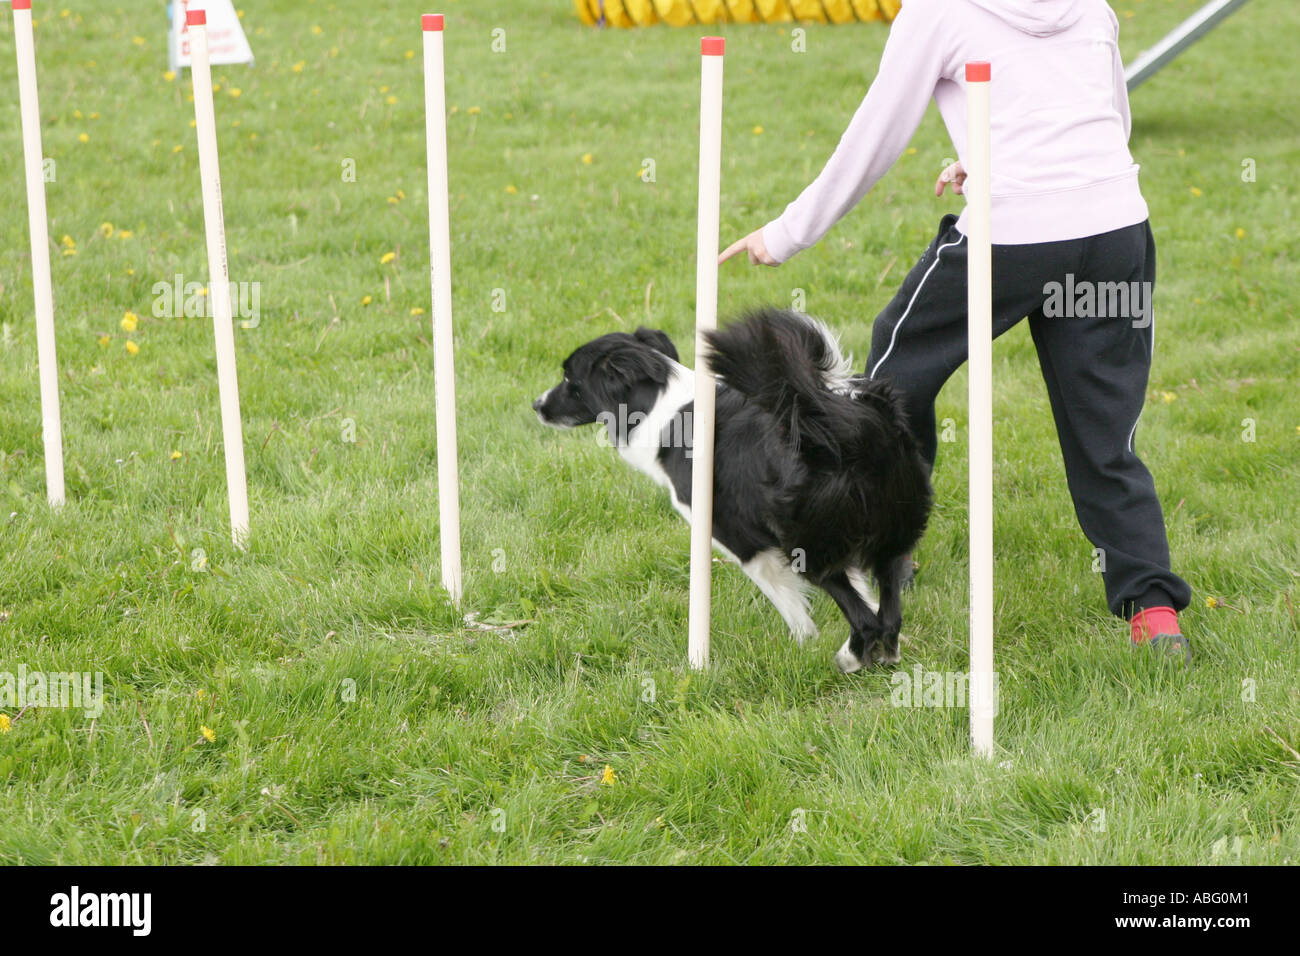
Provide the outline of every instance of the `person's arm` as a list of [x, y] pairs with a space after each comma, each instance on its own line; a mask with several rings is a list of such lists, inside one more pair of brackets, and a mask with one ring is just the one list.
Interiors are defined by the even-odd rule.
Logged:
[[906, 3], [892, 25], [876, 78], [822, 172], [780, 216], [761, 229], [761, 241], [772, 264], [780, 263], [820, 240], [833, 225], [857, 204], [902, 154], [923, 117], [945, 67], [945, 45], [940, 36], [945, 24], [942, 16], [931, 16], [928, 3]]

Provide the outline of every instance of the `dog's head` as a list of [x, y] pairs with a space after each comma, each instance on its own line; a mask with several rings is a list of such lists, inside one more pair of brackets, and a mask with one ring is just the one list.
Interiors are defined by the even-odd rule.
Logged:
[[571, 428], [610, 419], [624, 420], [633, 413], [646, 413], [652, 408], [668, 381], [679, 353], [663, 331], [640, 328], [634, 334], [610, 333], [581, 346], [563, 362], [563, 380], [535, 400], [532, 406], [542, 423], [559, 428]]

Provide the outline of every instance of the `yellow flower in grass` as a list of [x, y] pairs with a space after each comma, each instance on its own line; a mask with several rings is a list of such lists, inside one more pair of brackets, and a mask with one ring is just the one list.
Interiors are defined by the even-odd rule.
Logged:
[[1177, 400], [1178, 396], [1176, 393], [1168, 391], [1162, 391], [1160, 394], [1161, 400], [1166, 404], [1171, 404]]
[[396, 256], [396, 252], [390, 251], [382, 256], [380, 260], [381, 264], [388, 264], [395, 260]]
[[765, 129], [760, 125], [755, 125], [752, 130], [752, 135], [762, 135]]
[[1193, 186], [1189, 188], [1191, 193], [1194, 197], [1200, 197], [1203, 195], [1203, 191], [1197, 187]]
[[505, 192], [509, 194], [513, 195], [518, 193], [518, 189], [513, 185], [507, 185], [505, 188]]
[[75, 240], [70, 235], [64, 234], [60, 241], [63, 246], [69, 248], [74, 248], [76, 244]]
[[291, 67], [292, 72], [297, 73], [302, 73], [305, 66], [305, 61], [299, 61]]
[[115, 230], [113, 224], [110, 222], [104, 222], [99, 226], [98, 233], [105, 238], [111, 238], [114, 234]]
[[78, 135], [78, 141], [84, 144], [88, 143], [90, 138], [89, 135], [83, 132]]
[[364, 295], [361, 300], [361, 304], [364, 306], [368, 306], [373, 300], [372, 295]]
[[124, 315], [120, 322], [120, 326], [124, 331], [131, 332], [135, 331], [138, 326], [139, 317], [135, 313], [128, 311]]
[[1235, 235], [1238, 240], [1244, 239], [1246, 235], [1244, 228], [1238, 227], [1235, 231]]
[[387, 199], [387, 203], [391, 205], [395, 205], [399, 202], [398, 197], [394, 196], [388, 196]]
[[410, 316], [422, 316], [425, 310], [420, 307], [414, 307], [410, 309]]
[[128, 340], [125, 344], [125, 349], [128, 354], [134, 356], [138, 354], [140, 350], [139, 346], [134, 341]]
[[111, 336], [105, 334], [98, 337], [97, 342], [101, 348], [107, 348], [111, 342]]
[[77, 255], [78, 251], [75, 247], [71, 247], [63, 249], [63, 255], [66, 257], [74, 256]]
[[117, 237], [122, 240], [128, 240], [133, 238], [133, 231], [124, 229], [117, 232]]
[[1207, 608], [1213, 609], [1219, 607], [1221, 602], [1214, 595], [1206, 598], [1205, 604]]
[[183, 144], [178, 144], [173, 147], [172, 152], [175, 154], [180, 153], [183, 149]]
[[12, 722], [8, 715], [0, 714], [0, 733], [6, 733], [11, 730]]
[[405, 58], [409, 60], [414, 58], [415, 54], [414, 50], [406, 50], [404, 54]]
[[318, 25], [314, 25], [310, 28], [313, 35], [321, 35], [323, 31], [322, 27]]
[[477, 106], [472, 106], [467, 111], [468, 115], [477, 115], [481, 113], [481, 108]]
[[169, 70], [163, 74], [164, 79], [169, 82], [175, 81], [176, 76], [176, 72]]
[[242, 89], [238, 88], [231, 88], [229, 91], [229, 95], [234, 98], [239, 98], [242, 94]]
[[209, 742], [215, 742], [216, 734], [214, 730], [205, 725], [201, 725], [201, 733], [204, 739], [205, 739]]
[[389, 95], [385, 102], [389, 105], [394, 105], [399, 101], [395, 95]]
[[146, 42], [144, 37], [136, 35], [132, 39], [132, 43], [137, 46], [144, 46]]
[[179, 460], [183, 457], [183, 453], [178, 450], [173, 450], [170, 455], [170, 460], [175, 461]]
[[593, 155], [589, 152], [582, 155], [581, 162], [585, 165], [591, 165], [593, 162]]
[[610, 765], [606, 764], [600, 778], [600, 784], [605, 786], [612, 785], [616, 780], [616, 776], [614, 770]]

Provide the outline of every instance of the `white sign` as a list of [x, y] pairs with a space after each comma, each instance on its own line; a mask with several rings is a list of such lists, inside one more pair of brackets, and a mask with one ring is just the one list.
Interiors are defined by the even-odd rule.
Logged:
[[188, 8], [205, 10], [210, 59], [213, 65], [252, 63], [254, 57], [231, 0], [171, 0], [168, 10], [170, 22], [169, 41], [169, 66], [174, 71], [190, 66], [190, 44], [186, 16]]

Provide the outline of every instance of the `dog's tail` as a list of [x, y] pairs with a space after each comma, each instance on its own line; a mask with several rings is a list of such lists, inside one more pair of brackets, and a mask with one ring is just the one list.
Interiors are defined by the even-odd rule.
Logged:
[[864, 443], [892, 443], [895, 422], [901, 422], [901, 414], [887, 384], [851, 375], [850, 360], [843, 355], [833, 334], [819, 322], [799, 313], [771, 308], [749, 311], [736, 322], [707, 335], [709, 367], [728, 385], [785, 424], [789, 434], [804, 450], [825, 452], [841, 465], [865, 450]]

